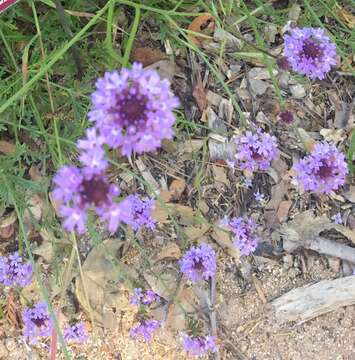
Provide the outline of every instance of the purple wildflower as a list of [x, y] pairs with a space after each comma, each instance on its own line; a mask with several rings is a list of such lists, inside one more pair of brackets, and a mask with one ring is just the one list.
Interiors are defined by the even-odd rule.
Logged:
[[258, 236], [256, 234], [256, 225], [252, 218], [248, 218], [248, 220], [246, 220], [241, 217], [229, 219], [225, 217], [220, 224], [224, 227], [227, 222], [227, 227], [233, 232], [234, 236], [234, 244], [239, 250], [241, 256], [247, 256], [254, 252], [257, 247], [259, 240]]
[[348, 172], [346, 161], [343, 153], [339, 152], [335, 146], [325, 142], [321, 143], [317, 143], [311, 153], [311, 154], [300, 160], [298, 164], [294, 165], [294, 168], [297, 173], [295, 180], [297, 184], [302, 186], [305, 191], [309, 191], [320, 194], [322, 193], [329, 194], [331, 191], [336, 190], [345, 183], [345, 179]]
[[109, 146], [113, 148], [121, 147], [122, 155], [130, 156], [133, 151], [141, 153], [159, 148], [162, 140], [172, 138], [174, 133], [172, 127], [175, 121], [173, 110], [179, 104], [178, 99], [174, 97], [170, 89], [170, 83], [166, 80], [161, 80], [159, 76], [155, 71], [143, 69], [142, 64], [134, 63], [131, 69], [124, 68], [120, 71], [106, 72], [103, 78], [98, 79], [96, 83], [96, 90], [92, 95], [92, 110], [88, 113], [89, 118], [100, 132]]
[[342, 224], [342, 217], [340, 213], [339, 212], [337, 213], [330, 218], [334, 221], [334, 223], [338, 224]]
[[193, 247], [188, 251], [184, 255], [180, 262], [181, 270], [187, 278], [194, 282], [199, 281], [203, 279], [207, 280], [215, 274], [216, 270], [216, 254], [210, 245], [206, 244], [202, 244], [198, 247]]
[[184, 348], [188, 353], [191, 356], [201, 356], [205, 355], [210, 351], [215, 353], [218, 349], [216, 342], [215, 337], [211, 336], [199, 337], [201, 336], [195, 337], [186, 335], [188, 334], [183, 334], [183, 336], [182, 343]]
[[123, 200], [122, 205], [130, 215], [129, 219], [127, 223], [136, 231], [144, 227], [145, 227], [151, 230], [155, 229], [156, 221], [152, 218], [151, 213], [154, 208], [155, 200], [148, 198], [140, 199], [138, 195], [130, 195]]
[[242, 169], [248, 170], [253, 172], [258, 170], [265, 171], [271, 166], [271, 162], [276, 158], [278, 154], [276, 138], [267, 133], [262, 132], [259, 128], [256, 133], [254, 133], [247, 131], [245, 135], [235, 137], [236, 149], [235, 160], [236, 158], [236, 165]]
[[287, 58], [286, 57], [282, 57], [278, 59], [277, 60], [276, 62], [280, 69], [281, 68], [283, 70], [290, 70], [292, 69], [290, 64]]
[[30, 284], [32, 280], [32, 275], [33, 273], [31, 264], [29, 262], [25, 262], [19, 254], [16, 252], [6, 257], [0, 257], [0, 282], [6, 286], [17, 286], [24, 287]]
[[96, 212], [101, 219], [108, 222], [108, 230], [112, 232], [116, 231], [118, 226], [121, 221], [128, 223], [130, 219], [129, 211], [125, 209], [125, 204], [114, 202], [114, 198], [119, 195], [120, 191], [117, 186], [109, 183], [107, 177], [102, 173], [96, 173], [87, 167], [81, 169], [71, 166], [63, 166], [58, 172], [53, 180], [55, 187], [53, 194], [55, 199], [64, 202], [59, 211], [65, 218], [63, 226], [70, 231], [76, 228], [79, 233], [85, 232], [87, 217], [87, 211], [93, 206]]
[[259, 192], [260, 191], [258, 191], [254, 193], [255, 200], [261, 203], [264, 202], [265, 199], [265, 195], [264, 194]]
[[287, 125], [292, 123], [294, 119], [293, 113], [290, 111], [286, 110], [279, 113], [278, 118], [280, 122]]
[[29, 340], [31, 344], [35, 344], [39, 337], [46, 337], [50, 336], [53, 328], [53, 325], [49, 314], [47, 304], [43, 301], [39, 301], [34, 307], [25, 309], [22, 314], [22, 318], [24, 326], [24, 336]]
[[130, 303], [137, 306], [144, 305], [149, 305], [154, 302], [159, 300], [161, 298], [154, 291], [150, 290], [143, 291], [141, 288], [134, 288], [134, 293], [131, 299]]
[[294, 71], [305, 75], [313, 79], [324, 79], [325, 75], [329, 72], [332, 66], [336, 65], [336, 47], [325, 33], [324, 29], [320, 28], [294, 28], [290, 30], [290, 35], [285, 35], [284, 40], [284, 54]]
[[105, 152], [103, 147], [104, 141], [104, 137], [98, 134], [96, 128], [91, 128], [86, 131], [86, 138], [78, 140], [77, 145], [81, 152], [79, 159], [84, 165], [84, 170], [86, 175], [100, 174], [105, 171], [108, 165], [108, 161], [104, 158]]
[[160, 327], [162, 323], [159, 321], [153, 319], [149, 319], [141, 322], [137, 325], [131, 329], [130, 334], [132, 338], [136, 339], [140, 338], [147, 342], [151, 341], [153, 332], [154, 332]]
[[83, 322], [78, 322], [74, 324], [67, 326], [64, 331], [64, 338], [67, 343], [71, 341], [74, 342], [82, 344], [83, 343], [87, 341], [88, 337], [88, 335], [85, 326]]

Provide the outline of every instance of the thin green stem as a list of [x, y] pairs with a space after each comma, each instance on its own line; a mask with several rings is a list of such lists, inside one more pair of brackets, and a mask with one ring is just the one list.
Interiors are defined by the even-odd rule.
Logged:
[[137, 33], [141, 14], [140, 6], [136, 6], [138, 7], [135, 7], [135, 14], [131, 30], [127, 41], [123, 58], [122, 63], [123, 67], [127, 67], [128, 65], [131, 52], [133, 45], [134, 40]]

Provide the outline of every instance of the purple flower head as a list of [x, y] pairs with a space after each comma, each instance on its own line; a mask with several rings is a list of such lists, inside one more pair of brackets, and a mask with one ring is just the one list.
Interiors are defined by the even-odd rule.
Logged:
[[143, 305], [149, 305], [156, 301], [157, 301], [161, 298], [154, 291], [150, 290], [143, 291], [141, 288], [134, 288], [134, 293], [130, 301], [131, 304], [134, 305], [138, 306]]
[[151, 230], [155, 229], [156, 221], [152, 218], [151, 214], [155, 203], [154, 199], [146, 198], [142, 199], [137, 195], [130, 195], [124, 199], [122, 203], [126, 210], [130, 215], [129, 220], [126, 222], [136, 231], [144, 227]]
[[170, 83], [166, 80], [161, 80], [158, 74], [152, 70], [145, 70], [140, 63], [134, 63], [131, 69], [124, 68], [120, 71], [106, 72], [103, 78], [98, 79], [96, 83], [96, 90], [92, 95], [92, 110], [88, 113], [89, 118], [95, 125], [109, 146], [115, 148], [120, 147], [122, 155], [130, 156], [133, 151], [140, 153], [154, 150], [160, 147], [162, 140], [172, 138], [174, 132], [172, 128], [175, 121], [173, 110], [179, 104], [178, 99], [174, 97], [170, 89]]
[[255, 200], [261, 203], [265, 201], [265, 196], [264, 194], [259, 192], [260, 191], [258, 191], [254, 193]]
[[335, 146], [325, 142], [321, 143], [317, 143], [310, 155], [307, 156], [294, 165], [294, 169], [297, 174], [295, 180], [298, 185], [302, 186], [304, 190], [320, 194], [324, 193], [328, 195], [331, 191], [336, 190], [345, 183], [345, 180], [348, 170], [344, 155], [345, 154], [339, 152]]
[[200, 337], [188, 336], [187, 334], [183, 334], [183, 336], [182, 343], [184, 348], [188, 353], [191, 356], [201, 356], [206, 355], [209, 351], [212, 352], [216, 352], [218, 349], [215, 337], [211, 336]]
[[284, 54], [294, 71], [307, 76], [313, 79], [324, 79], [325, 75], [330, 71], [332, 66], [336, 65], [336, 47], [325, 33], [324, 29], [320, 28], [294, 28], [290, 30], [290, 35], [284, 35]]
[[130, 332], [131, 337], [135, 339], [141, 339], [147, 342], [151, 341], [153, 333], [159, 328], [161, 327], [162, 323], [159, 321], [153, 319], [149, 319], [141, 322], [137, 325], [132, 328]]
[[85, 326], [83, 322], [77, 322], [77, 323], [67, 326], [64, 331], [64, 338], [66, 343], [70, 342], [74, 342], [82, 344], [83, 343], [87, 341], [88, 337], [88, 335]]
[[338, 224], [342, 224], [342, 218], [341, 213], [338, 213], [334, 214], [331, 218], [334, 222], [334, 223]]
[[198, 247], [193, 247], [183, 255], [183, 258], [179, 261], [181, 270], [187, 278], [194, 282], [199, 281], [203, 279], [207, 280], [215, 274], [216, 270], [216, 254], [210, 245], [206, 244], [202, 244]]
[[53, 325], [48, 311], [47, 304], [43, 301], [39, 301], [34, 307], [25, 309], [22, 314], [22, 318], [24, 327], [23, 333], [25, 338], [29, 340], [31, 344], [35, 344], [39, 337], [46, 337], [50, 336], [53, 328]]
[[280, 122], [287, 125], [292, 123], [294, 119], [293, 113], [290, 111], [286, 110], [279, 113], [278, 118]]
[[227, 227], [233, 232], [234, 236], [234, 244], [239, 250], [241, 256], [247, 256], [254, 252], [258, 245], [259, 239], [256, 233], [256, 225], [251, 217], [246, 220], [241, 217], [235, 218], [228, 220], [224, 219], [221, 225], [225, 225], [228, 221]]
[[107, 169], [108, 163], [105, 158], [105, 152], [103, 146], [104, 142], [104, 137], [98, 134], [96, 128], [91, 128], [86, 131], [86, 138], [78, 140], [77, 145], [81, 152], [79, 159], [85, 166], [83, 169], [85, 171], [85, 175], [91, 175], [100, 174]]
[[15, 253], [6, 257], [0, 257], [0, 283], [6, 286], [15, 286], [24, 287], [30, 284], [32, 280], [32, 275], [33, 273], [31, 264], [29, 262], [25, 262], [19, 254], [16, 251]]
[[96, 173], [87, 167], [81, 169], [71, 166], [63, 166], [58, 172], [53, 180], [55, 187], [53, 194], [54, 198], [64, 203], [59, 210], [65, 219], [63, 224], [64, 228], [70, 231], [76, 228], [79, 233], [85, 233], [87, 217], [87, 212], [90, 208], [94, 208], [98, 216], [103, 220], [108, 222], [108, 230], [112, 232], [116, 231], [118, 226], [121, 221], [130, 222], [130, 209], [126, 209], [126, 205], [123, 202], [119, 203], [114, 202], [114, 198], [118, 196], [120, 192], [119, 188], [115, 185], [109, 183], [107, 177], [102, 173]]
[[239, 168], [251, 171], [266, 171], [271, 166], [271, 162], [278, 156], [277, 143], [275, 137], [263, 132], [259, 128], [256, 133], [254, 133], [247, 131], [245, 135], [235, 137], [236, 149], [235, 160], [236, 164]]

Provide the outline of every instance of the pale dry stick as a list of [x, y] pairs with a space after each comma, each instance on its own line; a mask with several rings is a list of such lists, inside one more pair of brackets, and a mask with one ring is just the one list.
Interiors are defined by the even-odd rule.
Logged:
[[[210, 297], [209, 302], [210, 300], [209, 308], [209, 312], [211, 328], [212, 336], [216, 337], [217, 339], [217, 329], [216, 312], [215, 307], [216, 287], [216, 279], [215, 275], [211, 277], [210, 284]], [[214, 354], [214, 359], [216, 360], [220, 360], [220, 356], [219, 349], [217, 349], [217, 350]]]

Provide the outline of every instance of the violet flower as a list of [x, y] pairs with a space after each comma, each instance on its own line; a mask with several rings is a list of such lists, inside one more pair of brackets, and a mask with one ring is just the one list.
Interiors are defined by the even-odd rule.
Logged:
[[150, 305], [154, 302], [159, 300], [160, 298], [158, 294], [157, 294], [152, 290], [148, 290], [144, 291], [140, 288], [136, 288], [132, 291], [134, 291], [134, 293], [130, 301], [131, 304], [134, 305], [138, 306], [143, 305]]
[[119, 188], [115, 185], [109, 183], [107, 177], [102, 173], [98, 173], [87, 167], [80, 169], [73, 166], [63, 166], [54, 177], [53, 181], [55, 185], [52, 197], [64, 203], [60, 208], [61, 213], [65, 219], [63, 225], [66, 230], [70, 231], [76, 229], [80, 234], [86, 231], [87, 212], [92, 207], [100, 218], [108, 223], [108, 231], [115, 232], [122, 221], [127, 223], [131, 223], [130, 213], [130, 209], [126, 209], [124, 202], [117, 203], [113, 200], [120, 194]]
[[270, 167], [273, 160], [277, 158], [278, 154], [276, 138], [267, 133], [264, 133], [260, 128], [254, 133], [248, 131], [243, 135], [235, 137], [236, 149], [235, 159], [236, 165], [241, 169], [253, 172], [260, 170], [261, 171], [266, 171]]
[[321, 143], [317, 143], [311, 153], [300, 161], [293, 167], [297, 174], [294, 181], [305, 190], [319, 194], [329, 194], [331, 191], [336, 190], [344, 184], [348, 170], [344, 154], [338, 151], [336, 147], [326, 142]]
[[179, 262], [181, 270], [187, 278], [189, 278], [193, 282], [201, 281], [203, 279], [207, 280], [215, 274], [216, 270], [216, 254], [210, 245], [206, 244], [202, 244], [198, 247], [193, 247], [188, 251], [187, 251]]
[[149, 319], [141, 322], [137, 325], [132, 328], [130, 332], [131, 337], [137, 340], [141, 339], [147, 342], [151, 341], [152, 339], [153, 334], [157, 329], [161, 327], [161, 322], [154, 319]]
[[218, 349], [216, 342], [215, 337], [211, 336], [207, 336], [203, 337], [199, 336], [188, 336], [187, 334], [183, 334], [183, 336], [182, 343], [184, 348], [188, 353], [191, 356], [201, 356], [205, 355], [209, 352], [216, 352]]
[[29, 262], [25, 262], [21, 256], [16, 252], [6, 257], [0, 256], [0, 283], [6, 286], [10, 286], [15, 287], [15, 286], [24, 287], [30, 284], [32, 280], [32, 275], [33, 273], [31, 264]]
[[239, 249], [241, 256], [247, 256], [255, 251], [260, 240], [256, 233], [256, 225], [252, 218], [249, 218], [246, 220], [241, 217], [237, 217], [230, 219], [226, 217], [220, 222], [220, 226], [225, 227], [232, 231], [234, 238], [234, 243], [235, 247]]
[[138, 195], [130, 195], [123, 200], [122, 205], [126, 210], [129, 214], [129, 219], [128, 224], [136, 231], [144, 227], [154, 231], [156, 225], [156, 221], [152, 218], [151, 214], [154, 208], [155, 203], [154, 199], [146, 198], [141, 199]]
[[71, 342], [79, 343], [81, 344], [87, 341], [88, 337], [88, 335], [85, 326], [83, 322], [77, 322], [77, 323], [67, 326], [64, 331], [63, 335], [66, 343]]
[[174, 133], [172, 127], [175, 121], [173, 110], [179, 103], [178, 99], [171, 93], [169, 81], [161, 79], [156, 71], [143, 69], [142, 64], [134, 63], [131, 69], [122, 68], [120, 72], [106, 72], [103, 78], [98, 79], [96, 83], [96, 90], [92, 95], [92, 109], [88, 115], [89, 119], [99, 131], [104, 138], [106, 144], [113, 148], [121, 148], [122, 155], [129, 156], [134, 152], [141, 153], [154, 150], [160, 147], [162, 139], [171, 139]]
[[342, 218], [341, 213], [337, 212], [339, 213], [334, 214], [331, 218], [334, 222], [334, 223], [338, 224], [342, 224]]
[[294, 71], [307, 76], [313, 79], [324, 79], [326, 75], [337, 62], [336, 57], [336, 46], [330, 40], [323, 28], [290, 28], [290, 35], [284, 35], [284, 54]]
[[44, 301], [40, 301], [31, 308], [25, 309], [22, 314], [22, 319], [24, 327], [23, 333], [25, 338], [29, 340], [30, 344], [34, 344], [37, 343], [39, 337], [50, 337], [53, 327], [47, 305]]

